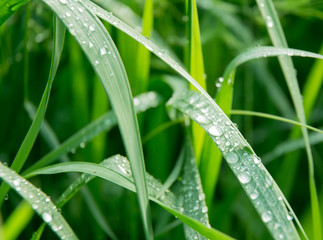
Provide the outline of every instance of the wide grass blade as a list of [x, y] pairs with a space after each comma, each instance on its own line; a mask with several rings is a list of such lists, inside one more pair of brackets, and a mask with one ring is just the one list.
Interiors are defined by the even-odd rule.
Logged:
[[100, 79], [109, 97], [117, 118], [127, 154], [130, 160], [136, 185], [138, 192], [137, 197], [144, 228], [146, 239], [152, 239], [153, 235], [150, 215], [150, 211], [145, 174], [145, 167], [138, 125], [134, 109], [133, 101], [126, 72], [119, 54], [110, 36], [102, 24], [87, 6], [83, 4], [83, 1], [72, 1], [64, 0], [60, 1], [48, 0], [44, 0], [60, 18], [68, 28], [71, 34], [76, 38]]
[[14, 13], [27, 2], [29, 1], [27, 0], [2, 0], [0, 3], [0, 26]]
[[[109, 111], [102, 116], [96, 120], [92, 122], [77, 132], [65, 141], [58, 147], [44, 156], [38, 161], [27, 169], [23, 174], [24, 175], [35, 169], [48, 165], [54, 161], [60, 158], [69, 152], [75, 152], [77, 148], [84, 146], [88, 142], [98, 135], [103, 132], [108, 131], [117, 125], [117, 121], [114, 111]], [[139, 113], [146, 111], [148, 109], [155, 107], [159, 105], [161, 100], [159, 96], [154, 92], [148, 92], [142, 94], [134, 99], [134, 103], [136, 112]]]
[[52, 202], [49, 197], [45, 195], [42, 191], [34, 186], [25, 179], [15, 173], [14, 171], [0, 163], [0, 176], [3, 180], [20, 194], [32, 207], [48, 225], [53, 231], [56, 235], [62, 239], [78, 239], [68, 224]]
[[[313, 227], [314, 239], [319, 240], [323, 238], [322, 234], [321, 223], [321, 218], [314, 175], [314, 166], [312, 153], [308, 137], [308, 132], [306, 128], [302, 128], [302, 132], [305, 143], [308, 160], [309, 176], [309, 185], [312, 211], [313, 223]], [[275, 47], [288, 47], [286, 39], [281, 25], [276, 11], [273, 2], [270, 0], [257, 0], [257, 4], [263, 18], [266, 22], [267, 30], [272, 41]], [[306, 124], [306, 118], [301, 94], [295, 72], [293, 63], [290, 56], [280, 56], [279, 61], [288, 86], [297, 115], [301, 123]]]
[[293, 223], [288, 217], [288, 210], [282, 200], [284, 198], [277, 185], [261, 162], [260, 158], [256, 155], [236, 127], [222, 111], [218, 108], [213, 107], [203, 96], [196, 92], [188, 91], [173, 97], [170, 101], [169, 105], [178, 109], [188, 115], [194, 120], [201, 125], [217, 145], [228, 164], [236, 176], [263, 221], [274, 239], [300, 239]]
[[[49, 76], [47, 84], [35, 117], [20, 147], [18, 152], [15, 157], [11, 165], [11, 169], [17, 172], [19, 172], [23, 166], [29, 154], [38, 134], [41, 124], [41, 123], [44, 118], [49, 99], [51, 89], [53, 81], [55, 77], [59, 62], [63, 47], [65, 36], [65, 32], [66, 30], [64, 26], [59, 20], [55, 18], [54, 23], [54, 46]], [[9, 190], [9, 186], [3, 183], [0, 188], [0, 206], [2, 205], [5, 196]]]
[[[129, 161], [125, 158], [119, 155], [117, 155], [103, 161], [100, 165], [92, 163], [76, 162], [58, 164], [39, 169], [29, 174], [29, 177], [40, 174], [51, 174], [67, 172], [79, 172], [86, 173], [72, 184], [72, 187], [68, 188], [59, 200], [59, 202], [65, 203], [67, 201], [78, 191], [81, 186], [91, 180], [95, 176], [105, 179], [130, 190], [135, 192], [135, 187]], [[182, 208], [178, 204], [177, 198], [172, 192], [168, 190], [159, 197], [157, 197], [163, 185], [149, 174], [147, 174], [147, 179], [149, 196], [151, 200], [157, 203], [164, 208], [180, 219], [188, 225], [210, 239], [225, 239], [223, 240], [233, 239], [226, 235], [201, 223], [190, 217], [182, 213]], [[62, 206], [58, 204], [57, 206]]]

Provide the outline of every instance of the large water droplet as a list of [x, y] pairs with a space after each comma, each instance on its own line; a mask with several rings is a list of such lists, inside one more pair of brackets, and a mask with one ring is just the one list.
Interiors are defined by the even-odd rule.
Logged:
[[250, 174], [247, 172], [241, 172], [243, 173], [239, 173], [238, 176], [239, 181], [243, 184], [249, 183], [251, 179]]
[[209, 133], [214, 136], [221, 136], [223, 133], [222, 129], [219, 127], [215, 125], [212, 125], [208, 130]]
[[226, 159], [229, 164], [233, 164], [237, 162], [239, 158], [238, 159], [238, 155], [232, 152], [229, 152], [227, 155]]
[[211, 120], [208, 118], [202, 115], [198, 115], [196, 119], [196, 121], [200, 123], [201, 124], [207, 124], [211, 123]]
[[270, 211], [266, 211], [262, 213], [261, 217], [264, 223], [265, 222], [266, 223], [272, 220], [273, 216], [272, 217], [272, 212]]
[[259, 195], [258, 191], [257, 190], [253, 190], [250, 194], [250, 198], [253, 200], [257, 198]]
[[42, 218], [43, 218], [46, 223], [47, 221], [47, 223], [52, 221], [52, 217], [49, 213], [45, 212], [42, 214]]

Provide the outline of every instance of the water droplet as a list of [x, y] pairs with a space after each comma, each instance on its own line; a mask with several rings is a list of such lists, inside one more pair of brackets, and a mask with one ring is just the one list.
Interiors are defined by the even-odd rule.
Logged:
[[71, 16], [70, 12], [66, 12], [66, 16], [69, 17]]
[[225, 78], [221, 77], [217, 80], [221, 83], [225, 80], [223, 79]]
[[238, 159], [238, 155], [232, 152], [229, 152], [227, 155], [226, 159], [229, 164], [233, 164], [237, 162], [239, 158]]
[[261, 217], [264, 223], [265, 222], [266, 223], [272, 220], [273, 216], [272, 217], [272, 212], [270, 211], [266, 211], [262, 213]]
[[84, 12], [84, 8], [83, 7], [79, 7], [81, 8], [78, 8], [78, 10], [80, 13]]
[[95, 60], [95, 65], [98, 65], [100, 62], [97, 60]]
[[18, 179], [15, 179], [13, 182], [13, 183], [15, 186], [19, 186], [20, 182]]
[[295, 53], [291, 50], [288, 50], [288, 56], [293, 56], [294, 54]]
[[253, 156], [253, 159], [255, 164], [259, 164], [261, 161], [261, 159], [259, 157], [255, 156]]
[[202, 124], [207, 124], [211, 123], [211, 120], [208, 118], [202, 115], [199, 115], [196, 117], [196, 121]]
[[250, 193], [250, 197], [252, 200], [256, 199], [259, 195], [258, 191], [256, 190], [255, 190]]
[[287, 220], [291, 221], [292, 219], [293, 221], [293, 217], [291, 213], [287, 213], [286, 216], [287, 216]]
[[37, 209], [38, 207], [38, 205], [37, 204], [33, 204], [32, 207], [33, 209]]
[[49, 213], [45, 212], [42, 214], [42, 219], [43, 217], [44, 221], [48, 223], [52, 221], [52, 217]]
[[85, 148], [86, 144], [83, 142], [81, 143], [80, 144], [80, 148]]
[[72, 154], [75, 154], [76, 153], [76, 149], [74, 148], [72, 148], [71, 151]]
[[272, 18], [269, 16], [266, 17], [267, 26], [268, 28], [272, 28], [274, 25]]
[[60, 0], [60, 3], [63, 4], [67, 4], [67, 0]]
[[206, 198], [205, 197], [204, 193], [199, 193], [199, 196], [198, 197], [200, 201], [202, 201]]
[[221, 136], [223, 133], [222, 129], [220, 127], [213, 125], [208, 129], [209, 134], [213, 135], [214, 136]]
[[305, 57], [306, 55], [305, 51], [304, 53], [303, 51], [301, 54], [302, 57]]
[[90, 25], [89, 28], [89, 29], [91, 32], [95, 31], [95, 26], [94, 25]]
[[249, 183], [251, 180], [250, 174], [247, 172], [241, 172], [243, 173], [238, 173], [238, 177], [239, 181], [243, 184]]
[[282, 234], [279, 234], [279, 237], [278, 235], [279, 239], [284, 239], [284, 234], [280, 233]]
[[92, 48], [93, 47], [93, 43], [89, 42], [89, 48]]
[[102, 56], [106, 54], [107, 52], [105, 47], [101, 47], [103, 48], [100, 48], [100, 55]]
[[206, 213], [208, 210], [207, 206], [203, 206], [205, 207], [202, 207], [202, 213]]

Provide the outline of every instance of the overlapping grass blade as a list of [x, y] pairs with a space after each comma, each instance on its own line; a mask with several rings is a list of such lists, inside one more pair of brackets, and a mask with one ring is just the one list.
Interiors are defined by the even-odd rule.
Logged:
[[[51, 174], [67, 172], [81, 172], [86, 174], [73, 183], [73, 187], [69, 188], [60, 199], [59, 201], [65, 202], [77, 192], [82, 185], [93, 178], [91, 175], [105, 179], [132, 191], [136, 191], [132, 173], [129, 162], [127, 159], [119, 155], [107, 159], [100, 165], [92, 163], [78, 162], [57, 164], [33, 171], [27, 176], [29, 177], [40, 174]], [[161, 183], [150, 175], [146, 173], [148, 187], [149, 197], [151, 200], [157, 203], [177, 217], [185, 223], [209, 239], [219, 239], [228, 240], [232, 238], [216, 230], [211, 228], [182, 213], [176, 197], [172, 192], [167, 190], [164, 194], [157, 198], [158, 193], [162, 187]]]
[[[110, 111], [105, 114], [96, 120], [92, 122], [73, 135], [59, 146], [52, 151], [47, 154], [34, 164], [30, 167], [23, 173], [24, 175], [29, 172], [38, 168], [43, 167], [51, 163], [71, 151], [74, 152], [78, 147], [82, 146], [91, 140], [96, 136], [104, 131], [108, 131], [117, 124], [117, 120], [115, 115], [113, 111]], [[134, 99], [134, 103], [135, 107], [137, 113], [143, 112], [150, 108], [156, 107], [161, 101], [160, 97], [154, 92], [148, 92], [142, 94]]]
[[[288, 45], [275, 8], [271, 0], [257, 0], [258, 7], [266, 23], [267, 30], [272, 41], [275, 47], [288, 47]], [[313, 225], [314, 239], [322, 239], [321, 219], [318, 200], [316, 187], [314, 175], [314, 166], [311, 148], [309, 142], [308, 136], [308, 132], [306, 128], [302, 128], [302, 132], [305, 143], [308, 160], [309, 174], [309, 185], [312, 209]], [[279, 61], [289, 89], [298, 118], [301, 123], [306, 124], [306, 118], [303, 105], [303, 102], [296, 76], [293, 63], [289, 56], [280, 56]]]
[[[41, 124], [45, 114], [49, 99], [51, 88], [58, 66], [63, 47], [65, 36], [65, 32], [66, 30], [64, 26], [60, 21], [55, 18], [54, 23], [54, 45], [49, 76], [47, 84], [35, 117], [25, 137], [23, 142], [20, 147], [18, 152], [15, 157], [11, 165], [11, 169], [17, 172], [19, 172], [23, 166], [29, 154], [38, 134]], [[9, 186], [3, 183], [0, 188], [0, 207], [2, 204], [5, 196], [9, 189]]]
[[217, 145], [232, 170], [241, 184], [252, 203], [274, 239], [279, 239], [283, 238], [290, 239], [300, 239], [293, 223], [288, 217], [288, 211], [285, 205], [282, 201], [283, 197], [277, 185], [261, 162], [261, 161], [253, 151], [236, 127], [220, 109], [213, 106], [199, 93], [190, 91], [186, 91], [181, 94], [176, 95], [170, 100], [169, 105], [178, 109], [188, 115], [194, 120], [201, 125]]
[[53, 230], [56, 235], [62, 239], [78, 239], [68, 224], [52, 202], [49, 197], [45, 195], [42, 191], [34, 186], [25, 179], [18, 175], [14, 171], [0, 163], [0, 177], [23, 197], [42, 218], [49, 226]]
[[27, 2], [29, 1], [27, 0], [4, 0], [0, 2], [0, 26], [14, 13]]
[[[203, 192], [199, 171], [196, 162], [190, 140], [186, 140], [186, 143], [184, 147], [185, 155], [185, 162], [183, 171], [181, 192], [180, 193], [180, 200], [184, 202], [182, 203], [183, 209], [183, 213], [195, 219], [205, 225], [210, 227], [208, 213], [207, 215], [208, 209], [205, 202], [205, 196]], [[206, 239], [197, 232], [184, 224], [184, 231], [187, 239]]]
[[85, 4], [81, 1], [71, 1], [65, 0], [61, 1], [49, 0], [44, 0], [63, 22], [68, 28], [70, 32], [76, 39], [79, 43], [94, 69], [98, 75], [110, 99], [111, 103], [116, 115], [127, 154], [131, 162], [131, 167], [133, 171], [135, 181], [138, 192], [137, 196], [143, 223], [146, 239], [152, 239], [153, 235], [150, 215], [150, 211], [145, 174], [145, 167], [138, 125], [134, 109], [132, 97], [126, 72], [123, 65], [117, 50], [110, 36], [102, 24]]
[[22, 201], [11, 214], [6, 220], [2, 227], [3, 235], [3, 239], [0, 233], [0, 237], [1, 239], [12, 240], [17, 239], [20, 234], [23, 230], [28, 224], [33, 216], [34, 211], [33, 210], [29, 203], [25, 201]]

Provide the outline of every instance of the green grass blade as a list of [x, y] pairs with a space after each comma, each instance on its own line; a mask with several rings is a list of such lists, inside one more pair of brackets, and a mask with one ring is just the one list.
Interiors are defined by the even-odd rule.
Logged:
[[50, 198], [44, 194], [41, 190], [37, 188], [20, 176], [15, 173], [14, 171], [0, 163], [0, 177], [23, 197], [42, 218], [54, 232], [57, 236], [63, 239], [78, 239], [71, 228], [57, 209], [55, 205], [51, 202]]
[[[61, 54], [63, 47], [65, 35], [65, 28], [59, 20], [55, 19], [54, 30], [54, 46], [51, 64], [49, 78], [44, 92], [39, 106], [37, 112], [36, 116], [31, 125], [26, 136], [23, 141], [16, 156], [11, 165], [11, 169], [17, 172], [19, 172], [23, 166], [29, 154], [38, 134], [41, 124], [45, 114], [49, 99], [51, 88], [58, 66]], [[7, 193], [9, 189], [8, 185], [2, 184], [0, 188], [0, 207], [4, 200], [4, 198]]]
[[3, 226], [3, 231], [4, 239], [8, 240], [12, 240], [17, 239], [19, 235], [28, 224], [30, 221], [32, 217], [34, 212], [32, 208], [28, 202], [24, 201], [22, 201], [19, 205], [11, 214], [6, 221]]
[[[113, 111], [110, 111], [105, 114], [96, 120], [92, 122], [77, 132], [59, 146], [52, 151], [47, 154], [34, 164], [26, 170], [23, 174], [24, 175], [35, 169], [45, 166], [60, 158], [66, 154], [71, 151], [75, 152], [77, 148], [82, 146], [103, 132], [108, 131], [117, 124], [117, 120]], [[142, 94], [134, 99], [134, 103], [137, 113], [143, 112], [151, 108], [155, 107], [159, 105], [161, 100], [159, 96], [154, 92], [149, 92]]]
[[[309, 142], [308, 136], [308, 132], [306, 128], [302, 128], [302, 132], [305, 143], [308, 160], [309, 176], [309, 185], [312, 210], [314, 239], [318, 240], [323, 238], [322, 234], [321, 223], [321, 219], [318, 200], [315, 181], [314, 174], [314, 166], [311, 148]], [[257, 0], [258, 7], [263, 17], [266, 22], [267, 30], [272, 41], [275, 47], [288, 47], [286, 39], [273, 3], [271, 0]], [[280, 56], [279, 61], [289, 89], [298, 118], [301, 123], [306, 124], [306, 118], [301, 95], [294, 68], [293, 62], [289, 56]]]
[[134, 109], [133, 101], [126, 72], [119, 54], [110, 36], [102, 24], [93, 13], [81, 0], [77, 2], [64, 0], [63, 1], [45, 0], [43, 1], [49, 5], [51, 9], [55, 12], [68, 28], [70, 32], [76, 39], [87, 56], [91, 64], [98, 75], [110, 99], [111, 103], [116, 115], [127, 154], [131, 162], [131, 167], [133, 171], [135, 181], [138, 192], [137, 197], [144, 228], [146, 239], [152, 239], [153, 235], [150, 215], [150, 211], [145, 174], [145, 168], [141, 143], [138, 125]]
[[[30, 173], [28, 177], [40, 174], [51, 174], [67, 172], [82, 172], [90, 175], [83, 175], [83, 179], [77, 180], [88, 182], [89, 178], [93, 178], [92, 175], [105, 179], [130, 190], [135, 191], [135, 187], [132, 173], [129, 162], [127, 159], [119, 155], [117, 155], [106, 160], [100, 165], [92, 163], [78, 162], [57, 164], [40, 169]], [[221, 239], [226, 240], [233, 239], [228, 236], [197, 221], [181, 212], [181, 207], [178, 206], [176, 196], [170, 191], [166, 191], [165, 194], [158, 198], [156, 197], [162, 187], [161, 183], [150, 175], [148, 173], [147, 176], [148, 190], [150, 199], [155, 202], [177, 217], [185, 223], [209, 239]], [[77, 191], [75, 186], [68, 191]], [[82, 187], [76, 183], [77, 187]]]
[[270, 57], [279, 56], [293, 56], [308, 57], [320, 59], [323, 59], [323, 55], [295, 49], [288, 49], [290, 48], [263, 46], [265, 47], [258, 47], [250, 49], [242, 53], [233, 59], [228, 65], [225, 70], [223, 78], [228, 79], [238, 66], [248, 61], [255, 59]]
[[[150, 51], [149, 51], [144, 47], [142, 45], [138, 45], [137, 53], [136, 68], [136, 74], [135, 81], [136, 79], [135, 85], [138, 93], [141, 93], [147, 90], [149, 77], [150, 65]], [[147, 37], [150, 38], [151, 36], [152, 31], [153, 27], [153, 0], [145, 0], [145, 4], [144, 8], [142, 28], [142, 35]]]
[[[183, 213], [195, 219], [205, 225], [210, 227], [208, 213], [207, 215], [208, 209], [205, 202], [205, 196], [202, 188], [201, 181], [198, 168], [197, 169], [196, 161], [194, 157], [194, 153], [191, 144], [192, 143], [187, 139], [185, 146], [185, 157], [184, 172], [182, 178], [182, 186], [180, 195], [183, 199]], [[184, 227], [184, 231], [187, 239], [206, 239], [198, 233], [185, 225]]]
[[[202, 88], [206, 89], [206, 85], [204, 68], [203, 59], [202, 46], [200, 36], [198, 13], [196, 4], [196, 0], [186, 0], [186, 4], [188, 20], [187, 24], [189, 44], [188, 55], [189, 55], [188, 64], [189, 73], [197, 82]], [[205, 136], [205, 133], [197, 124], [193, 123], [192, 128], [193, 141], [194, 147], [194, 151], [197, 162], [199, 166], [201, 153]], [[194, 88], [191, 84], [190, 87], [192, 89]]]
[[231, 110], [231, 114], [236, 115], [244, 115], [261, 117], [275, 120], [288, 123], [299, 126], [304, 127], [310, 130], [318, 132], [323, 134], [323, 130], [318, 129], [308, 125], [295, 121], [285, 118], [270, 114], [263, 113], [251, 111], [241, 110]]
[[27, 0], [2, 0], [0, 3], [0, 26], [14, 13], [27, 2], [29, 1]]
[[[283, 238], [290, 239], [300, 239], [298, 234], [292, 221], [288, 220], [287, 215], [288, 211], [285, 205], [282, 201], [283, 197], [277, 185], [252, 149], [235, 126], [225, 114], [217, 107], [212, 106], [203, 96], [195, 92], [187, 91], [174, 97], [170, 100], [169, 105], [176, 108], [190, 116], [194, 120], [200, 124], [217, 145], [227, 162], [239, 181], [263, 221], [274, 239], [279, 239]], [[203, 113], [204, 109], [208, 109], [207, 113]]]

